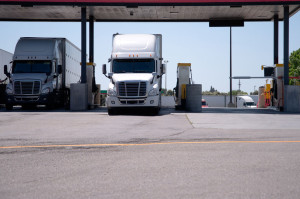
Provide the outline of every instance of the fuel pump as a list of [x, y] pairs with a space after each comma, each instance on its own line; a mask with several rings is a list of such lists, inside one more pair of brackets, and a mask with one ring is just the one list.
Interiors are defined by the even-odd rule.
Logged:
[[284, 73], [284, 69], [283, 64], [275, 64], [274, 66], [268, 67], [262, 67], [265, 73], [265, 76], [269, 76], [273, 79], [270, 82], [270, 84], [266, 84], [266, 92], [268, 93], [265, 93], [266, 99], [266, 106], [272, 106], [277, 108], [281, 110], [283, 109], [284, 99], [284, 90], [283, 92], [284, 86], [283, 77]]
[[186, 85], [188, 84], [192, 84], [192, 76], [191, 63], [178, 63], [177, 68], [177, 81], [176, 86], [173, 90], [173, 93], [175, 101], [175, 108], [178, 109], [185, 109], [186, 101]]

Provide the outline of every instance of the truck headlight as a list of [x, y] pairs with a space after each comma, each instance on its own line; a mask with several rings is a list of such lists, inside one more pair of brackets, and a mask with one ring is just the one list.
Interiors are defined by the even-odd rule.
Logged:
[[148, 94], [150, 95], [148, 96], [153, 96], [158, 94], [158, 90], [154, 88], [150, 90]]
[[50, 92], [50, 88], [48, 87], [42, 90], [42, 94], [48, 94]]
[[7, 87], [6, 89], [6, 93], [9, 94], [13, 94], [13, 89], [11, 87]]
[[109, 96], [116, 96], [117, 95], [116, 91], [115, 91], [112, 89], [108, 89], [107, 94]]
[[9, 94], [13, 94], [13, 87], [11, 83], [10, 83], [6, 85], [6, 93]]

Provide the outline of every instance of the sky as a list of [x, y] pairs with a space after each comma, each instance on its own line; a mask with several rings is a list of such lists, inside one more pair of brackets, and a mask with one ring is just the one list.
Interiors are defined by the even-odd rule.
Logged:
[[[106, 64], [111, 53], [112, 47], [112, 35], [116, 33], [125, 34], [137, 34], [141, 33], [150, 34], [162, 34], [163, 42], [163, 59], [168, 61], [167, 66], [167, 89], [173, 89], [176, 85], [176, 77], [177, 63], [191, 63], [192, 69], [193, 81], [197, 84], [202, 84], [202, 91], [209, 90], [211, 86], [221, 92], [229, 92], [229, 49], [230, 45], [229, 40], [230, 28], [211, 28], [207, 22], [151, 22], [147, 23], [141, 22], [132, 23], [126, 22], [96, 22], [94, 34], [95, 38], [94, 60], [96, 64], [96, 83], [101, 85], [101, 90], [106, 90], [110, 81], [102, 73], [102, 64]], [[232, 76], [245, 76], [260, 77], [264, 75], [260, 65], [273, 66], [273, 22], [245, 22], [245, 27], [232, 27]], [[81, 49], [81, 23], [75, 22], [0, 22], [0, 49], [13, 53], [16, 43], [20, 37], [65, 37]], [[300, 12], [290, 18], [290, 38], [289, 47], [290, 53], [300, 48]], [[241, 85], [240, 89], [249, 93], [266, 83], [266, 79], [249, 79], [247, 80], [241, 80]], [[283, 22], [279, 22], [279, 62], [283, 64]], [[233, 80], [233, 90], [238, 90], [238, 86], [239, 80]], [[163, 79], [163, 88], [165, 84], [165, 79]]]

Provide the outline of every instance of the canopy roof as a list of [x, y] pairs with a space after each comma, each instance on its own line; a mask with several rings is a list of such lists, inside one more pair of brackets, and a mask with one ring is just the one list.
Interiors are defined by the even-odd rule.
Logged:
[[95, 21], [139, 21], [143, 22], [158, 21], [208, 21], [214, 19], [241, 19], [247, 21], [268, 21], [272, 20], [275, 14], [278, 14], [279, 20], [283, 20], [283, 6], [289, 5], [290, 17], [300, 9], [300, 0], [208, 0], [0, 0], [0, 20], [5, 21], [81, 21], [81, 7], [86, 6], [88, 16], [94, 16]]

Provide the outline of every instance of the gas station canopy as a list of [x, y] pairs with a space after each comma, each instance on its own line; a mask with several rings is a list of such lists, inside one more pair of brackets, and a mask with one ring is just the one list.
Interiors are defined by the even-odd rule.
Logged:
[[215, 20], [234, 20], [236, 19], [246, 21], [268, 21], [273, 20], [274, 15], [278, 15], [279, 20], [283, 20], [283, 7], [288, 4], [290, 17], [300, 9], [300, 1], [296, 0], [206, 0], [0, 0], [0, 21], [81, 21], [81, 7], [86, 7], [87, 16], [93, 16], [95, 21], [129, 21], [153, 22], [157, 21], [168, 22], [172, 21], [177, 22], [197, 22]]

